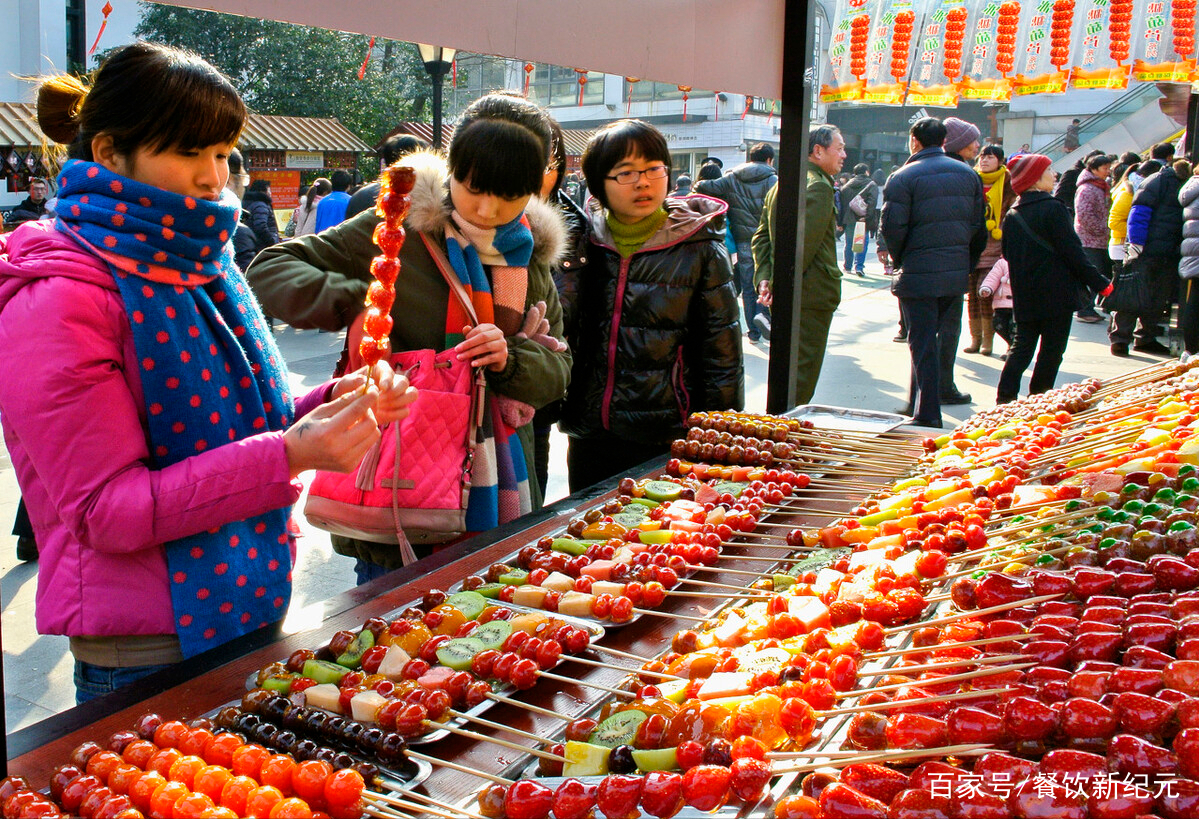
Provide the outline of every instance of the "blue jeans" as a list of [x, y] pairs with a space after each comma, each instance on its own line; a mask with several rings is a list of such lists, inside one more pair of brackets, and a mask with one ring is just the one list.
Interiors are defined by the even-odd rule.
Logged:
[[869, 242], [870, 234], [867, 232], [864, 240], [863, 249], [860, 253], [854, 254], [852, 249], [853, 241], [853, 236], [856, 225], [851, 223], [845, 230], [845, 270], [852, 268], [859, 272], [864, 272], [864, 267], [866, 255], [869, 247]]
[[757, 302], [757, 296], [753, 281], [755, 269], [750, 243], [737, 243], [737, 262], [734, 270], [735, 286], [741, 297], [748, 333], [752, 340], [759, 337], [759, 332], [753, 321], [755, 315], [763, 309]]
[[74, 681], [76, 689], [76, 703], [80, 704], [114, 691], [135, 681], [158, 671], [171, 667], [170, 665], [153, 665], [121, 668], [99, 666], [75, 660]]
[[356, 558], [354, 567], [357, 585], [361, 586], [393, 570], [380, 565]]

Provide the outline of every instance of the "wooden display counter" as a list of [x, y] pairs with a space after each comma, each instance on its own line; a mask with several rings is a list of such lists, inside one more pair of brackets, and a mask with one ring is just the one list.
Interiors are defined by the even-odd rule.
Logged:
[[[495, 530], [483, 534], [326, 601], [323, 620], [317, 629], [284, 636], [271, 628], [254, 633], [102, 698], [62, 713], [8, 736], [9, 773], [24, 775], [37, 787], [45, 784], [54, 768], [67, 762], [71, 749], [87, 740], [103, 743], [112, 732], [130, 729], [138, 716], [153, 711], [167, 718], [189, 719], [241, 698], [248, 674], [299, 649], [323, 646], [336, 630], [358, 630], [366, 620], [419, 602], [427, 588], [451, 589], [469, 574], [479, 573], [545, 534], [561, 529], [577, 512], [616, 495], [616, 477]], [[602, 644], [643, 656], [653, 656], [669, 648], [671, 637], [688, 623], [668, 616], [643, 616], [627, 626], [609, 627]], [[435, 743], [418, 747], [422, 752], [478, 770], [500, 775], [522, 755], [453, 735]], [[521, 700], [567, 715], [581, 715], [609, 696], [595, 689], [543, 682], [517, 695]], [[455, 803], [475, 794], [484, 780], [437, 766], [424, 787], [443, 801]], [[551, 736], [565, 727], [560, 721], [498, 703], [484, 715], [489, 719], [543, 736]], [[612, 687], [627, 675], [619, 671], [565, 662], [554, 670], [559, 674]], [[661, 607], [662, 612], [704, 617], [725, 602], [722, 598], [669, 598]], [[844, 498], [821, 497], [814, 505], [848, 511], [864, 493], [848, 489]], [[721, 567], [762, 572], [764, 564], [733, 558], [722, 560]], [[703, 578], [744, 586], [748, 578], [711, 572]], [[645, 464], [638, 472], [646, 476], [661, 474], [664, 458]], [[778, 550], [746, 548], [737, 550], [738, 555], [777, 556]], [[820, 526], [828, 517], [817, 520], [788, 515], [788, 523]]]

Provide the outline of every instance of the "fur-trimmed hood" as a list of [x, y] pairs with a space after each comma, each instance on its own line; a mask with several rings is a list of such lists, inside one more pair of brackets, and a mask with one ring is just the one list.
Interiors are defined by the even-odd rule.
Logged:
[[[434, 151], [418, 151], [402, 158], [399, 162], [415, 169], [416, 179], [411, 195], [411, 206], [406, 222], [410, 228], [442, 237], [450, 219], [452, 208], [448, 190], [450, 174], [445, 159]], [[533, 262], [555, 267], [566, 251], [568, 232], [563, 217], [555, 207], [534, 196], [529, 202], [525, 210], [534, 241]]]

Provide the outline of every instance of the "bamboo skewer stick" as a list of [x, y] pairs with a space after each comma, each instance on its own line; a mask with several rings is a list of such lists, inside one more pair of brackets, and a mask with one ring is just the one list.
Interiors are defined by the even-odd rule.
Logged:
[[[753, 572], [727, 568], [711, 566], [698, 565], [688, 567], [689, 570], [715, 572], [754, 577], [760, 579], [766, 576], [766, 573], [758, 572]], [[733, 559], [739, 560], [744, 558], [737, 556], [729, 556]]]
[[680, 583], [689, 583], [705, 587], [724, 588], [735, 590], [752, 590], [751, 587], [698, 580], [693, 578], [680, 578]]
[[434, 765], [439, 765], [463, 773], [469, 774], [492, 781], [498, 784], [509, 786], [513, 784], [512, 780], [490, 774], [479, 770], [473, 769], [421, 753], [409, 749], [404, 752], [409, 757], [427, 762]]
[[757, 590], [747, 589], [741, 594], [717, 593], [712, 592], [690, 591], [681, 591], [669, 590], [665, 592], [667, 596], [684, 597], [693, 597], [717, 599], [750, 600], [764, 600], [769, 599], [772, 595], [768, 594], [764, 594]]
[[1056, 549], [1045, 551], [1037, 551], [1004, 559], [989, 563], [977, 565], [954, 573], [942, 575], [935, 579], [939, 581], [955, 579], [978, 571], [1005, 565], [1015, 562], [1021, 562], [1030, 558], [1035, 559], [1044, 555], [1054, 556], [1064, 553], [1073, 547], [1067, 546]]
[[787, 773], [800, 773], [826, 767], [831, 767], [857, 763], [876, 762], [884, 763], [924, 757], [943, 758], [949, 756], [977, 755], [995, 749], [992, 745], [979, 743], [897, 751], [891, 751], [873, 754], [859, 752], [854, 756], [826, 762], [789, 767], [772, 766], [772, 770], [775, 775]]
[[738, 542], [721, 541], [721, 547], [757, 548], [782, 549], [791, 552], [809, 552], [818, 550], [822, 547], [806, 546], [793, 546], [783, 543]]
[[447, 810], [457, 811], [470, 819], [486, 819], [479, 814], [467, 810], [463, 808], [457, 808], [411, 789], [403, 789], [399, 791], [404, 793], [408, 798], [437, 807]]
[[594, 644], [588, 646], [593, 650], [599, 652], [630, 659], [642, 663], [646, 663], [650, 662], [654, 659], [644, 657], [620, 650]]
[[537, 706], [507, 697], [493, 692], [486, 695], [488, 699], [517, 707], [545, 716], [568, 722], [574, 718]]
[[913, 646], [886, 651], [868, 652], [863, 654], [863, 659], [875, 659], [921, 653], [932, 653], [942, 649], [954, 649], [964, 647], [974, 647], [1004, 642], [1031, 639], [1036, 635], [1032, 633], [1024, 633], [1010, 636], [987, 638], [972, 641], [948, 643], [940, 643], [927, 646]]
[[997, 688], [995, 689], [973, 689], [969, 691], [931, 697], [922, 697], [918, 699], [888, 701], [863, 705], [857, 705], [820, 712], [821, 717], [839, 716], [854, 713], [860, 713], [865, 711], [888, 710], [906, 707], [923, 706], [940, 702], [949, 702], [968, 699], [973, 699], [1006, 693], [1016, 689], [1008, 688]]
[[940, 685], [946, 683], [967, 681], [981, 677], [990, 676], [1014, 670], [1021, 670], [1037, 665], [1036, 661], [997, 667], [989, 667], [966, 673], [944, 676], [929, 680], [917, 681], [916, 680], [842, 692], [837, 692], [836, 696], [838, 699], [855, 697], [870, 693], [896, 690], [919, 683]]
[[[507, 732], [520, 737], [538, 742], [543, 745], [550, 745], [555, 744], [552, 740], [515, 728], [482, 718], [457, 711], [453, 709], [447, 709], [446, 713], [453, 717], [461, 718], [483, 726]], [[573, 655], [568, 655], [573, 659]]]
[[[646, 615], [669, 618], [674, 618], [693, 622], [704, 623], [708, 621], [705, 618], [686, 615], [676, 613], [637, 608], [633, 608], [633, 613], [636, 614]], [[770, 558], [763, 558], [768, 560]]]
[[506, 748], [529, 754], [536, 757], [553, 761], [565, 761], [565, 757], [514, 743], [494, 737], [446, 724], [439, 723], [429, 720], [423, 720], [422, 723], [432, 728], [443, 730], [478, 741], [490, 743]]
[[1011, 662], [1021, 659], [1023, 655], [1017, 654], [1007, 654], [1005, 655], [981, 655], [977, 657], [960, 659], [943, 663], [931, 663], [914, 666], [893, 666], [876, 671], [860, 672], [858, 678], [889, 676], [906, 676], [910, 674], [976, 665], [990, 665], [1003, 662]]
[[1062, 597], [1063, 593], [1043, 595], [986, 608], [962, 612], [931, 620], [905, 624], [884, 630], [885, 635], [900, 633], [918, 628], [936, 626], [971, 617], [978, 617], [997, 612], [1004, 611], [1029, 605], [1033, 605]]
[[639, 669], [626, 668], [581, 657], [577, 655], [571, 655], [563, 654], [560, 659], [563, 661], [571, 661], [590, 666], [601, 668], [607, 668], [626, 672], [631, 675], [638, 674], [642, 674], [666, 680], [684, 680], [685, 678], [675, 675], [662, 672], [658, 672]]

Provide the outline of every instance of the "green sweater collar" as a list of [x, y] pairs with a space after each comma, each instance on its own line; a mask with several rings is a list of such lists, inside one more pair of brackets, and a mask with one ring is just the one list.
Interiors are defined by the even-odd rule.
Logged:
[[622, 258], [627, 258], [637, 251], [661, 226], [667, 218], [667, 214], [663, 206], [637, 223], [629, 225], [618, 221], [610, 211], [606, 214], [606, 222], [612, 236], [615, 247]]

